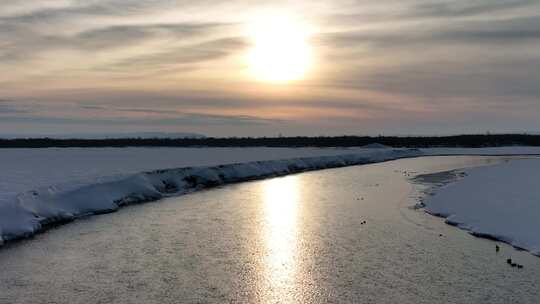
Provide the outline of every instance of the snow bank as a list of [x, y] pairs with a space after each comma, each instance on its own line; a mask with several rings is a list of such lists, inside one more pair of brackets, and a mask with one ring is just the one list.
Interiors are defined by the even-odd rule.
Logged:
[[224, 184], [306, 171], [363, 164], [423, 155], [421, 151], [416, 149], [386, 149], [375, 151], [365, 151], [352, 154], [259, 161], [221, 165], [158, 170], [147, 172], [123, 175], [118, 175], [97, 179], [93, 182], [81, 182], [65, 183], [56, 186], [42, 187], [18, 194], [12, 199], [0, 201], [0, 242], [27, 237], [45, 229], [50, 226], [73, 220], [79, 217], [103, 213], [112, 212], [125, 205], [157, 200], [165, 196], [178, 195], [200, 189]]
[[497, 165], [467, 169], [465, 177], [456, 179], [451, 183], [435, 191], [433, 196], [427, 197], [424, 203], [429, 213], [446, 218], [447, 223], [457, 226], [470, 232], [475, 235], [499, 240], [529, 251], [540, 257], [540, 159], [523, 159], [521, 160], [513, 160]]
[[386, 149], [391, 147], [378, 143], [372, 143], [363, 146], [360, 148], [369, 149]]
[[[515, 147], [471, 149], [463, 148], [443, 148], [415, 150], [386, 148], [382, 149], [364, 148], [269, 148], [259, 147], [237, 148], [59, 148], [37, 149], [0, 149], [0, 242], [31, 235], [50, 226], [82, 216], [113, 211], [126, 204], [155, 200], [167, 195], [176, 195], [203, 187], [251, 179], [304, 171], [374, 162], [412, 156], [435, 155], [497, 155], [540, 154], [540, 147]], [[204, 179], [207, 174], [219, 177], [208, 182]], [[191, 168], [169, 170], [166, 168], [181, 168], [187, 166]]]
[[270, 160], [361, 153], [366, 151], [358, 148], [345, 149], [341, 148], [266, 148], [262, 147], [230, 148], [129, 148], [56, 148], [34, 149], [0, 149], [0, 204], [6, 200], [11, 200], [19, 193], [32, 190], [36, 188], [67, 183], [73, 186], [75, 182], [80, 186], [95, 182], [95, 180], [110, 176], [131, 174], [159, 169], [175, 168], [191, 166], [207, 166], [264, 160]]
[[474, 148], [427, 148], [421, 150], [427, 155], [437, 156], [448, 155], [483, 155], [487, 156], [504, 155], [540, 155], [540, 147], [520, 146], [509, 146], [505, 147], [496, 147]]

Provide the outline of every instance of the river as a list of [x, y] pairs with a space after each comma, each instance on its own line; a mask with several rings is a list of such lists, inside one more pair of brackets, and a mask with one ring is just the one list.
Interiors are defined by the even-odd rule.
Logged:
[[[31, 239], [10, 244], [0, 250], [0, 303], [538, 303], [540, 296], [540, 258], [503, 244], [500, 252], [495, 252], [495, 242], [474, 237], [461, 230], [445, 224], [443, 220], [412, 208], [419, 194], [419, 188], [409, 181], [414, 175], [432, 173], [498, 162], [502, 157], [458, 156], [413, 158], [375, 164], [311, 172], [226, 186], [122, 209], [118, 212], [84, 219], [50, 230]], [[505, 263], [508, 256], [525, 265], [524, 269], [511, 268]]]

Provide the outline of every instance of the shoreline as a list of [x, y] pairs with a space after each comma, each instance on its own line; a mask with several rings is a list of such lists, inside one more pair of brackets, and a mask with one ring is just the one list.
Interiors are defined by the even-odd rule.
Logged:
[[[117, 179], [85, 185], [66, 191], [53, 187], [46, 187], [21, 193], [17, 197], [17, 202], [22, 208], [14, 211], [26, 213], [21, 223], [12, 223], [15, 233], [6, 233], [5, 223], [0, 222], [0, 250], [7, 245], [30, 238], [34, 235], [79, 219], [101, 214], [112, 213], [125, 206], [157, 201], [164, 198], [178, 196], [224, 185], [320, 170], [377, 163], [407, 158], [447, 156], [488, 156], [524, 158], [537, 156], [532, 154], [522, 155], [504, 155], [454, 154], [436, 155], [415, 149], [385, 149], [366, 153], [311, 157], [241, 163], [214, 166], [186, 167], [175, 169], [162, 169], [127, 175]], [[422, 185], [428, 188], [422, 190], [414, 209], [421, 209], [433, 216], [444, 218], [446, 223], [467, 231], [469, 233], [478, 237], [493, 239], [507, 243], [518, 249], [524, 249], [496, 236], [470, 230], [459, 223], [453, 223], [447, 215], [429, 211], [424, 202], [440, 188], [464, 178], [463, 169], [454, 170], [422, 175], [417, 175], [409, 180], [413, 186]]]
[[[412, 207], [415, 209], [421, 209], [429, 215], [444, 219], [445, 223], [465, 231], [469, 234], [475, 237], [486, 239], [507, 244], [519, 251], [526, 251], [535, 257], [540, 257], [540, 253], [533, 248], [529, 248], [525, 245], [517, 243], [516, 239], [519, 235], [512, 236], [504, 235], [499, 232], [493, 232], [484, 226], [480, 226], [469, 218], [469, 221], [459, 217], [469, 213], [462, 210], [459, 212], [439, 211], [441, 206], [436, 207], [430, 206], [430, 201], [433, 201], [435, 196], [443, 191], [448, 186], [455, 185], [459, 183], [466, 183], [471, 171], [488, 167], [494, 167], [516, 161], [526, 159], [539, 159], [535, 157], [527, 158], [523, 158], [518, 154], [514, 159], [503, 159], [499, 162], [485, 166], [472, 167], [442, 172], [427, 174], [420, 174], [410, 179], [411, 183], [414, 185], [419, 196], [416, 200], [417, 204]], [[456, 203], [463, 200], [467, 201], [467, 197], [454, 200]], [[486, 197], [483, 201], [490, 201], [486, 193], [482, 192]], [[472, 200], [471, 204], [475, 203]]]
[[81, 218], [114, 212], [125, 206], [146, 203], [173, 196], [179, 196], [189, 193], [224, 185], [319, 170], [361, 165], [414, 157], [420, 157], [424, 154], [416, 149], [390, 149], [371, 153], [297, 158], [200, 167], [187, 167], [175, 169], [165, 169], [139, 173], [103, 183], [90, 184], [66, 191], [51, 186], [18, 194], [15, 201], [0, 207], [5, 222], [0, 221], [0, 249], [7, 244], [32, 237], [34, 235]]

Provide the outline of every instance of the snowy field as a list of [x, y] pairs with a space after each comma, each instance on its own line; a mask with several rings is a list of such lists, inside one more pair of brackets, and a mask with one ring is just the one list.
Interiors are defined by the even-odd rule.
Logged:
[[[0, 202], [11, 199], [19, 193], [39, 188], [67, 183], [84, 184], [97, 182], [104, 177], [132, 174], [151, 170], [177, 168], [191, 166], [211, 166], [223, 164], [238, 163], [262, 160], [272, 160], [320, 156], [339, 155], [357, 153], [371, 153], [380, 149], [344, 148], [329, 148], [325, 149], [315, 148], [48, 148], [44, 149], [0, 149]], [[540, 154], [540, 148], [530, 147], [504, 147], [502, 148], [482, 148], [478, 149], [446, 148], [422, 149], [424, 155], [491, 155]]]
[[0, 202], [10, 199], [20, 193], [41, 187], [45, 187], [67, 183], [84, 184], [98, 182], [104, 177], [119, 176], [159, 169], [166, 169], [193, 166], [207, 166], [263, 160], [271, 160], [346, 154], [366, 151], [358, 149], [274, 148], [65, 148], [47, 148], [45, 149], [0, 149]]
[[540, 159], [524, 159], [520, 160], [510, 160], [500, 164], [490, 166], [473, 168], [465, 170], [466, 176], [439, 189], [424, 202], [429, 213], [444, 217], [448, 223], [469, 231], [476, 235], [498, 239], [519, 248], [525, 249], [536, 255], [540, 255]]
[[483, 148], [437, 148], [421, 149], [427, 155], [433, 155], [437, 156], [446, 155], [540, 155], [540, 147], [533, 147], [515, 146], [510, 147], [505, 147]]
[[[113, 211], [124, 205], [145, 201], [155, 200], [168, 195], [177, 195], [200, 187], [311, 170], [370, 163], [407, 157], [431, 155], [493, 155], [540, 154], [540, 148], [522, 147], [464, 149], [438, 148], [434, 149], [332, 148], [323, 149], [315, 148], [92, 148], [0, 149], [0, 242], [15, 238], [29, 236], [51, 224], [68, 221], [81, 216]], [[238, 164], [224, 167], [219, 165]], [[157, 172], [151, 171], [169, 169]]]

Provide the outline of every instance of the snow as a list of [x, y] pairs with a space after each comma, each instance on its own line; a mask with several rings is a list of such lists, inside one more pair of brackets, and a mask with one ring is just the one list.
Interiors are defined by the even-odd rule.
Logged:
[[369, 149], [384, 149], [389, 148], [391, 147], [378, 143], [372, 143], [370, 144], [369, 144], [362, 146], [362, 148]]
[[459, 178], [453, 183], [438, 189], [433, 196], [427, 198], [424, 202], [429, 213], [444, 217], [448, 223], [469, 231], [474, 235], [496, 239], [529, 251], [534, 254], [540, 256], [540, 193], [539, 187], [540, 175], [540, 158], [512, 160], [491, 166], [473, 168], [464, 170], [467, 175], [463, 178]]
[[314, 149], [254, 148], [148, 148], [82, 149], [10, 149], [0, 150], [0, 164], [2, 168], [0, 183], [0, 242], [30, 236], [52, 225], [68, 221], [83, 216], [114, 211], [125, 205], [156, 200], [168, 195], [178, 195], [201, 188], [234, 182], [305, 171], [368, 163], [422, 155], [418, 149], [386, 149], [382, 150], [356, 149]]
[[401, 158], [429, 155], [487, 155], [540, 154], [540, 148], [520, 147], [470, 149], [452, 148], [422, 149], [393, 149], [378, 147], [361, 148], [201, 148], [60, 148], [38, 149], [0, 149], [0, 244], [7, 240], [30, 236], [54, 224], [72, 220], [82, 216], [114, 211], [124, 205], [155, 200], [168, 195], [176, 195], [206, 187], [233, 182], [319, 169], [376, 162]]
[[32, 190], [37, 188], [68, 183], [74, 187], [91, 183], [119, 175], [133, 174], [145, 171], [192, 166], [207, 166], [263, 160], [271, 160], [356, 153], [364, 153], [363, 149], [274, 148], [273, 148], [49, 148], [45, 149], [0, 149], [0, 202], [23, 192]]
[[436, 148], [422, 149], [423, 152], [428, 155], [540, 155], [540, 147], [516, 146], [510, 146], [506, 147], [497, 147], [475, 148]]

